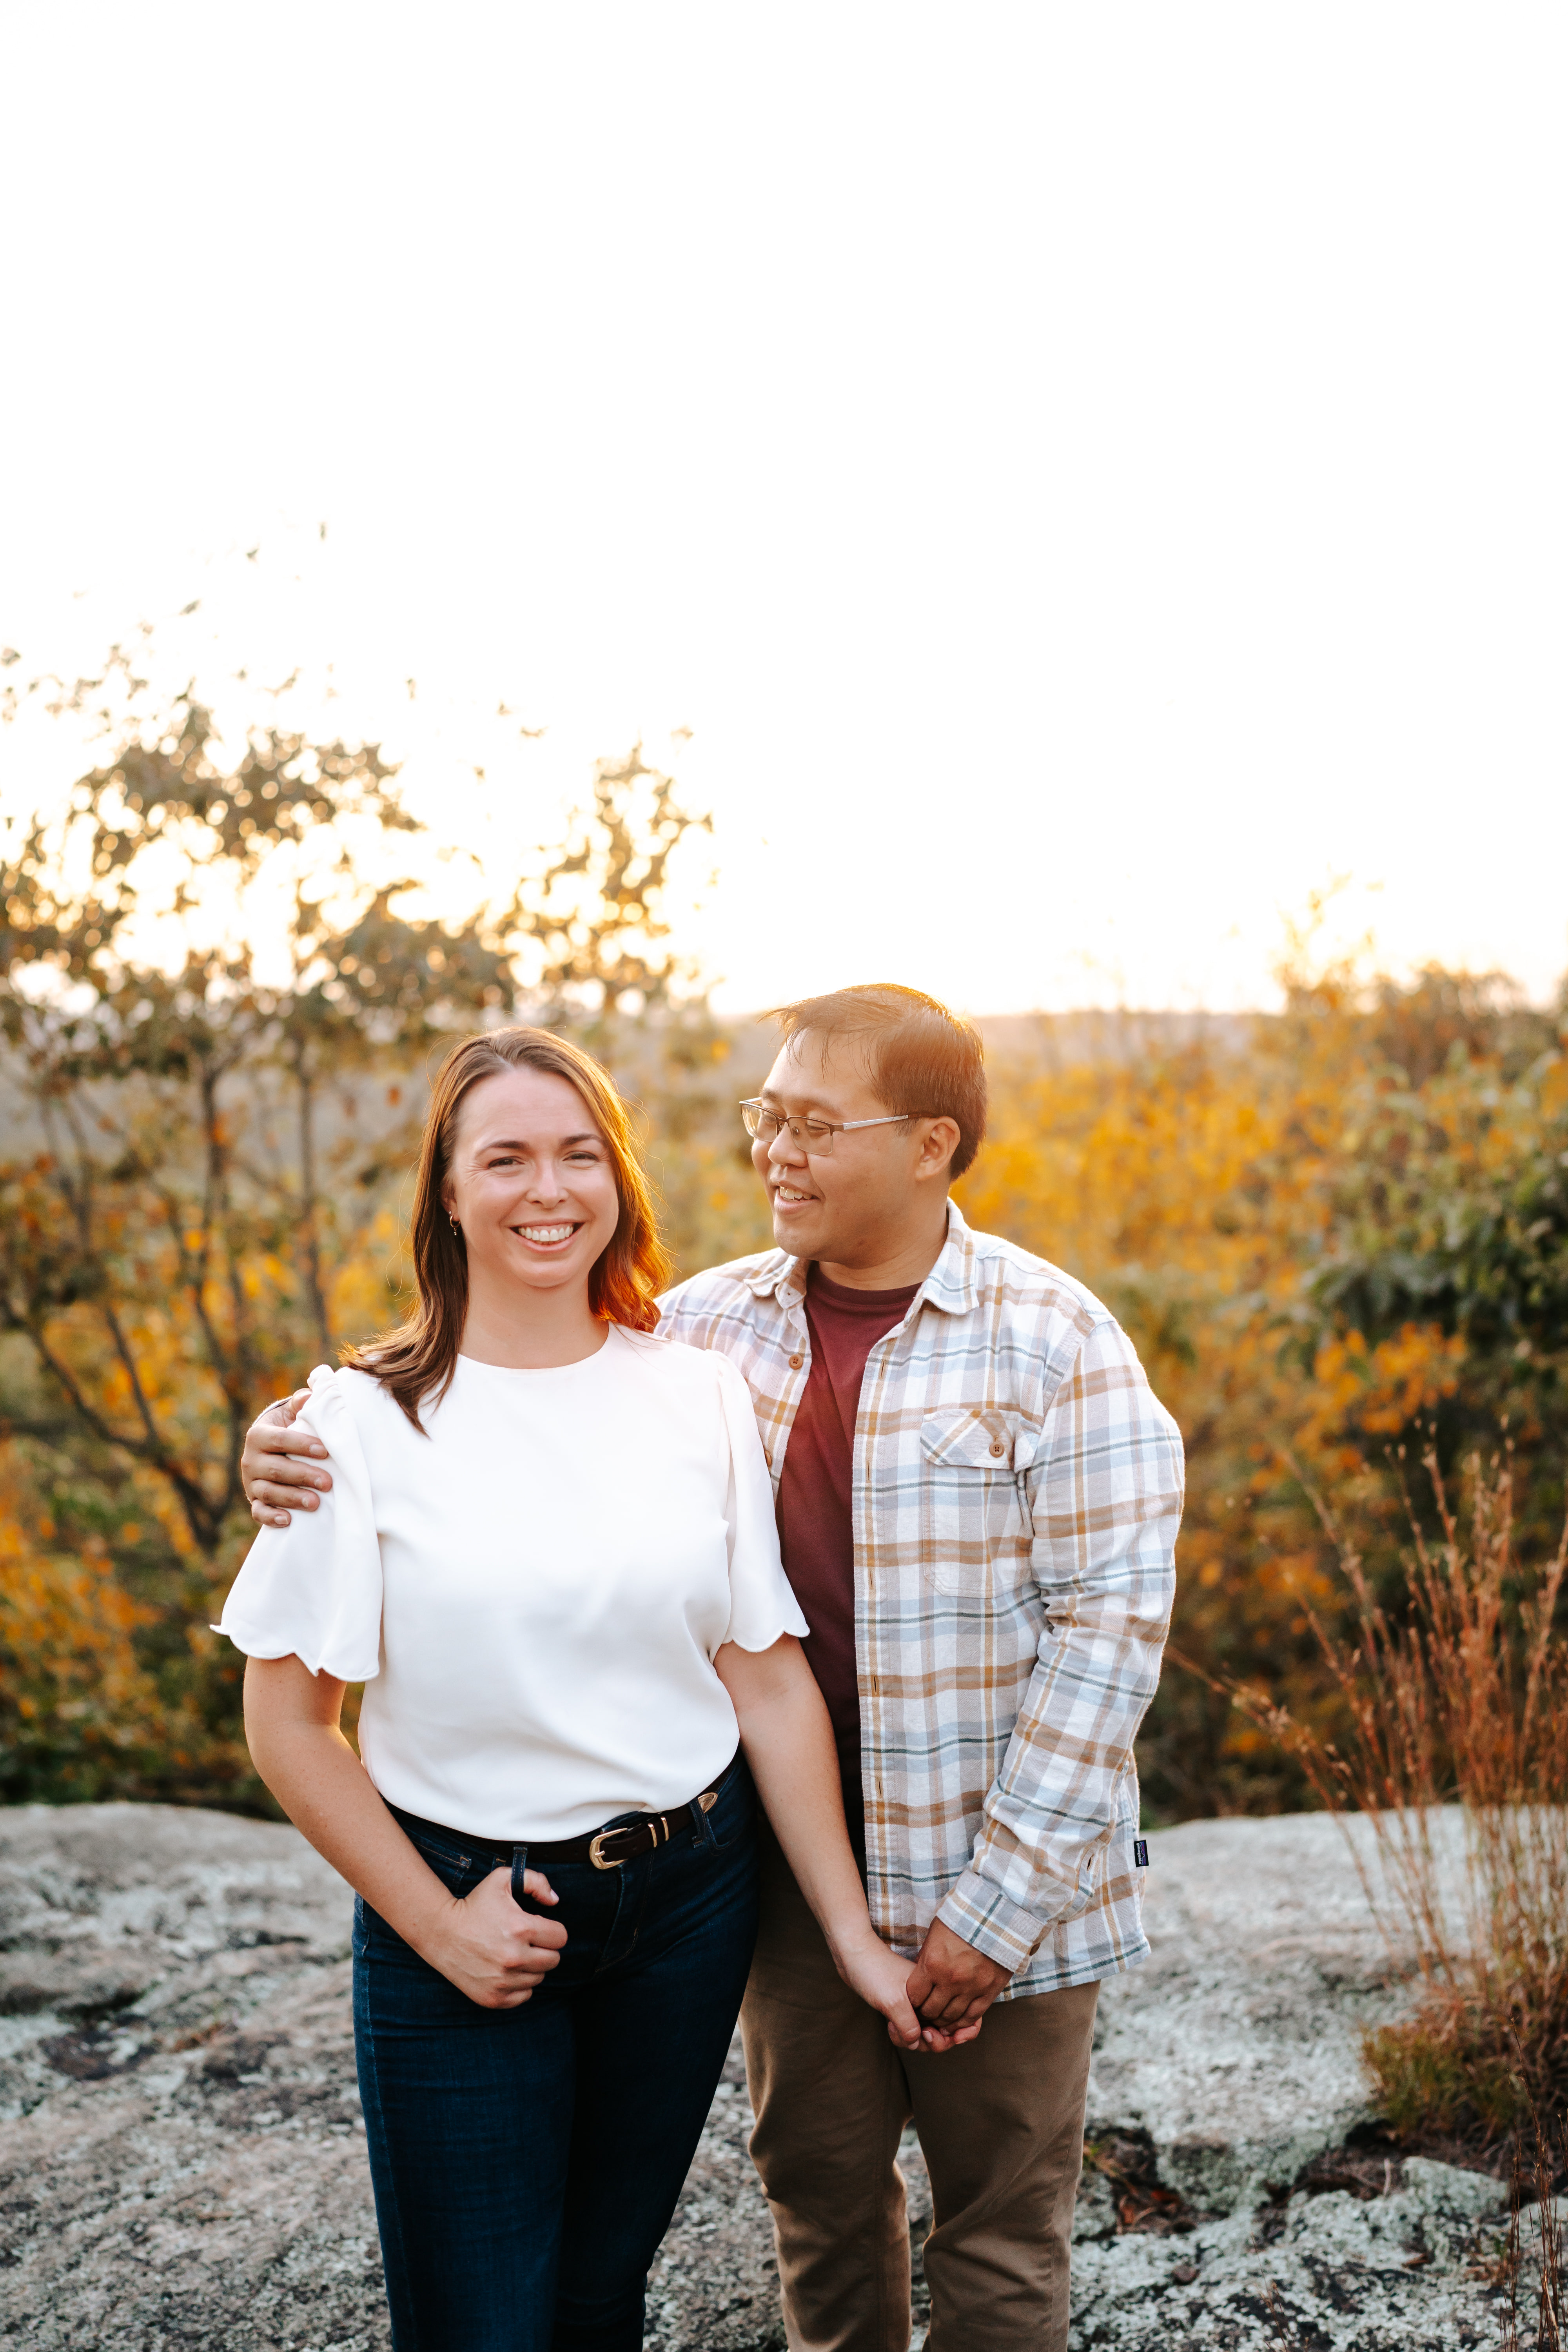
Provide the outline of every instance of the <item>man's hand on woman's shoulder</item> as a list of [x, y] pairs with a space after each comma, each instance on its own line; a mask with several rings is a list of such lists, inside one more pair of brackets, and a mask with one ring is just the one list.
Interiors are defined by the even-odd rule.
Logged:
[[294, 1426], [300, 1409], [309, 1401], [310, 1391], [303, 1388], [265, 1410], [248, 1430], [241, 1458], [241, 1480], [254, 1519], [263, 1526], [286, 1527], [292, 1508], [316, 1509], [319, 1492], [331, 1491], [333, 1480], [323, 1466], [327, 1451], [311, 1431]]

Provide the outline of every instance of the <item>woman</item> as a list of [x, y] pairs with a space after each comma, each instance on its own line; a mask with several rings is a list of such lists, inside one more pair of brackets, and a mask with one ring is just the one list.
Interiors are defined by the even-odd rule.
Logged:
[[[651, 1337], [664, 1264], [622, 1104], [596, 1063], [546, 1032], [514, 1027], [458, 1045], [438, 1076], [424, 1136], [412, 1227], [419, 1307], [405, 1327], [312, 1381], [306, 1417], [327, 1449], [333, 1482], [319, 1510], [260, 1534], [231, 1592], [220, 1627], [247, 1655], [245, 1718], [256, 1768], [297, 1825], [355, 1888], [354, 2005], [359, 2072], [396, 2352], [623, 2352], [642, 2343], [644, 2283], [707, 2116], [746, 1979], [756, 1916], [752, 1780], [846, 1979], [913, 2049], [921, 2032], [902, 1990], [909, 1969], [874, 1935], [847, 1840], [828, 1716], [795, 1638], [808, 1630], [781, 1570], [766, 1469], [743, 1381], [724, 1358]], [[360, 1763], [338, 1727], [344, 1685], [363, 1678]]]

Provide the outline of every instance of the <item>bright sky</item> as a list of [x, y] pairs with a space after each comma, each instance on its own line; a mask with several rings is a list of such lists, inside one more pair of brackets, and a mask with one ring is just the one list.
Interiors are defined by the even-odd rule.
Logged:
[[[679, 772], [715, 816], [717, 883], [684, 928], [733, 1010], [847, 979], [903, 978], [979, 1012], [1089, 1003], [1259, 1003], [1286, 915], [1339, 875], [1342, 929], [1375, 925], [1384, 958], [1504, 964], [1542, 993], [1568, 962], [1564, 664], [1568, 551], [1568, 17], [1560, 6], [1361, 0], [1084, 5], [489, 6], [55, 5], [0, 25], [5, 353], [0, 374], [0, 636], [31, 666], [75, 667], [134, 624], [202, 597], [203, 655], [270, 677], [331, 665], [347, 716], [405, 752], [420, 805], [492, 864], [544, 830], [600, 752], [693, 729]], [[46, 751], [18, 730], [0, 751], [12, 804], [43, 777]]]

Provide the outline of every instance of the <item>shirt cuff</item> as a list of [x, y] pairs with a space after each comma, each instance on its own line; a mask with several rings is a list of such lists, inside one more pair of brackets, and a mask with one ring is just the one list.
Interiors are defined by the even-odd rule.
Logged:
[[997, 1885], [970, 1866], [962, 1874], [938, 1909], [937, 1917], [957, 1936], [1009, 1972], [1016, 1972], [1027, 1961], [1046, 1931], [1046, 1925], [1026, 1906], [1011, 1901]]

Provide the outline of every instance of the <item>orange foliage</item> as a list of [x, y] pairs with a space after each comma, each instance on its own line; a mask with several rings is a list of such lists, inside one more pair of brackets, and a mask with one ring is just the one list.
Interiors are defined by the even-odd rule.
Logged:
[[[1322, 1306], [1313, 1286], [1325, 1269], [1395, 1234], [1402, 1265], [1440, 1249], [1459, 1202], [1526, 1164], [1554, 1165], [1566, 1090], [1560, 1059], [1538, 1056], [1523, 1078], [1445, 1041], [1442, 1063], [1416, 1084], [1389, 1059], [1392, 1021], [1419, 1031], [1405, 1000], [1387, 996], [1374, 1017], [1346, 991], [1303, 992], [1284, 1021], [1260, 1024], [1250, 1043], [1045, 1071], [1021, 1064], [994, 1072], [992, 1138], [959, 1194], [971, 1222], [1008, 1235], [1087, 1282], [1121, 1318], [1187, 1442], [1189, 1496], [1178, 1557], [1177, 1643], [1211, 1674], [1260, 1682], [1313, 1723], [1334, 1706], [1308, 1615], [1343, 1604], [1335, 1565], [1297, 1472], [1344, 1511], [1384, 1528], [1392, 1561], [1402, 1512], [1386, 1457], [1414, 1428], [1481, 1393], [1479, 1360], [1465, 1330], [1413, 1314], [1370, 1334]], [[1149, 1722], [1142, 1759], [1153, 1809], [1176, 1813], [1270, 1806], [1308, 1798], [1296, 1765], [1192, 1677], [1172, 1667]]]
[[[91, 1797], [163, 1786], [170, 1775], [201, 1771], [216, 1780], [232, 1780], [243, 1767], [237, 1754], [216, 1755], [208, 1731], [188, 1707], [174, 1707], [138, 1646], [138, 1636], [159, 1624], [161, 1610], [129, 1589], [117, 1566], [116, 1548], [100, 1532], [74, 1530], [69, 1543], [62, 1541], [12, 1443], [0, 1447], [0, 1730], [7, 1746], [29, 1750], [29, 1781], [47, 1783], [57, 1797]], [[118, 1530], [121, 1542], [139, 1546], [149, 1530], [132, 1518]], [[184, 1536], [184, 1523], [174, 1518], [160, 1534]], [[152, 1493], [146, 1498], [150, 1519], [163, 1500]]]
[[[1395, 1577], [1404, 1507], [1388, 1461], [1418, 1428], [1495, 1428], [1500, 1409], [1542, 1459], [1567, 1447], [1563, 1379], [1560, 1167], [1568, 1171], [1568, 1087], [1551, 1033], [1495, 1051], [1469, 991], [1428, 978], [1429, 1003], [1304, 992], [1285, 1017], [1233, 1044], [1047, 1069], [1037, 1061], [994, 1068], [992, 1136], [958, 1192], [970, 1221], [1011, 1237], [1086, 1281], [1122, 1319], [1188, 1444], [1188, 1506], [1180, 1544], [1176, 1642], [1209, 1675], [1268, 1690], [1302, 1723], [1332, 1737], [1338, 1703], [1310, 1624], [1344, 1608], [1340, 1573], [1300, 1478], [1361, 1527], [1373, 1579]], [[205, 1628], [251, 1533], [244, 1510], [221, 1496], [237, 1415], [294, 1384], [326, 1349], [276, 1221], [235, 1222], [203, 1287], [142, 1195], [106, 1202], [102, 1253], [129, 1360], [174, 1468], [192, 1464], [214, 1501], [203, 1542], [168, 1471], [61, 1428], [56, 1391], [8, 1371], [20, 1407], [0, 1448], [0, 1789], [9, 1795], [156, 1793], [259, 1803], [239, 1741], [237, 1667]], [[620, 1074], [648, 1105], [650, 1159], [686, 1271], [764, 1242], [763, 1211], [731, 1110], [758, 1043], [691, 1024], [674, 1082], [642, 1031], [627, 1030]], [[1170, 1666], [1140, 1751], [1152, 1816], [1263, 1809], [1310, 1801], [1299, 1765], [1203, 1680]], [[92, 1297], [74, 1289], [59, 1196], [37, 1171], [13, 1167], [3, 1178], [13, 1248], [63, 1269], [37, 1316], [38, 1337], [107, 1426], [132, 1428], [138, 1403]], [[389, 1148], [318, 1259], [324, 1319], [334, 1336], [360, 1339], [391, 1320], [404, 1279], [401, 1154]], [[196, 1340], [204, 1315], [247, 1378], [234, 1397]]]

